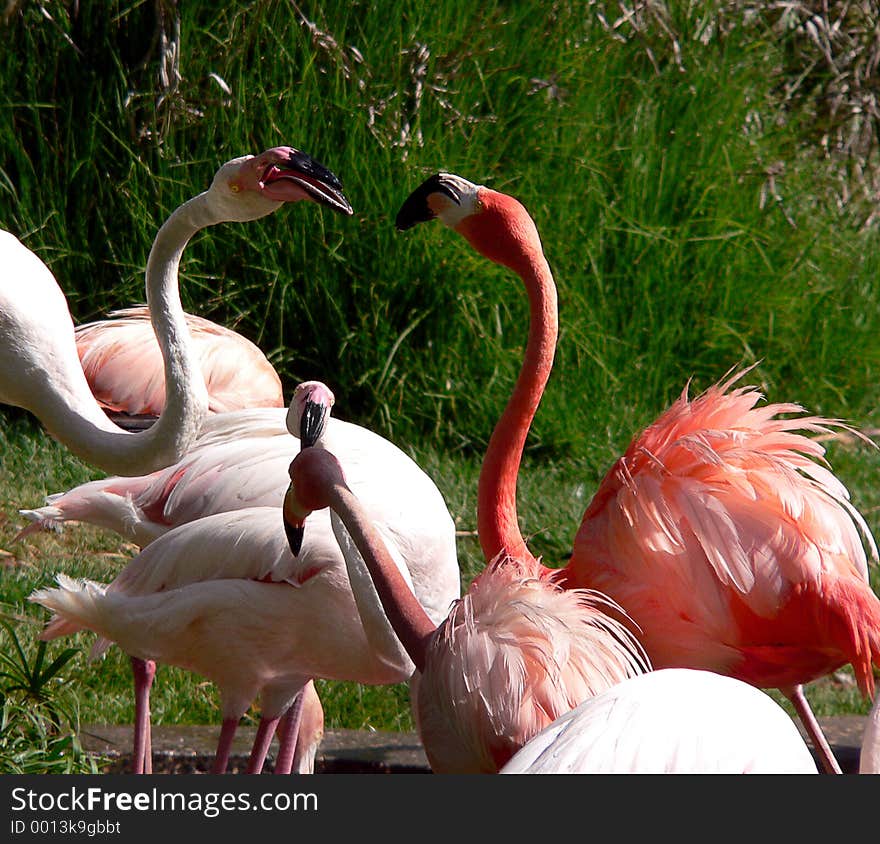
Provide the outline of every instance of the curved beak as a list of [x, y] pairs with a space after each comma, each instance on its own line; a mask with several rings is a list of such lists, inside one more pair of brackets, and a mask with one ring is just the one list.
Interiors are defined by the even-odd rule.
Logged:
[[464, 181], [452, 174], [442, 173], [437, 173], [428, 178], [412, 192], [402, 205], [396, 216], [395, 225], [398, 231], [404, 231], [419, 223], [429, 221], [438, 216], [428, 200], [431, 195], [440, 192], [457, 205], [461, 205], [462, 194], [456, 181]]
[[353, 210], [342, 190], [342, 182], [333, 172], [304, 152], [289, 148], [278, 148], [275, 152], [281, 152], [277, 159], [267, 166], [262, 176], [262, 182], [265, 192], [268, 196], [282, 200], [290, 198], [284, 195], [285, 182], [291, 183], [307, 194], [310, 199], [348, 217], [353, 214]]
[[292, 504], [292, 495], [293, 491], [291, 486], [289, 486], [284, 498], [282, 510], [282, 515], [286, 537], [291, 551], [296, 558], [301, 550], [304, 537], [304, 521], [296, 516]]
[[328, 410], [325, 404], [306, 400], [300, 423], [300, 437], [301, 449], [313, 446], [323, 429]]

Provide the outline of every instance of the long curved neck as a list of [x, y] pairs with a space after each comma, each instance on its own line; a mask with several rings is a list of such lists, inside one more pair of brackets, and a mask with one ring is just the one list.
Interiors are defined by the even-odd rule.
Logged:
[[[424, 671], [427, 644], [436, 627], [414, 595], [375, 529], [361, 504], [351, 491], [341, 485], [334, 485], [331, 492], [330, 508], [338, 515], [355, 544], [368, 569], [386, 617], [403, 647], [419, 671]], [[374, 623], [372, 611], [366, 618], [363, 611], [365, 601], [357, 601], [365, 628]], [[357, 577], [352, 577], [352, 586], [357, 589]], [[351, 564], [347, 559], [347, 565], [351, 570]]]
[[86, 462], [108, 473], [122, 475], [142, 475], [163, 468], [179, 460], [194, 441], [207, 412], [208, 398], [203, 376], [190, 347], [190, 337], [178, 291], [178, 269], [182, 252], [193, 235], [202, 228], [220, 221], [209, 214], [207, 194], [203, 193], [177, 208], [159, 230], [151, 250], [146, 269], [146, 294], [152, 321], [164, 361], [166, 403], [160, 419], [146, 432], [132, 433], [112, 424], [92, 396], [79, 369], [76, 377], [67, 377], [52, 385], [44, 408], [35, 412], [52, 434]]
[[477, 509], [478, 533], [485, 560], [490, 561], [501, 554], [538, 563], [528, 550], [519, 527], [516, 499], [518, 474], [527, 436], [552, 369], [558, 332], [557, 291], [549, 266], [542, 252], [538, 249], [518, 264], [511, 265], [521, 277], [527, 289], [530, 309], [529, 331], [524, 360], [513, 392], [492, 433], [483, 462], [479, 480]]
[[195, 439], [207, 413], [208, 397], [205, 382], [191, 345], [189, 331], [180, 298], [178, 275], [182, 253], [195, 232], [222, 221], [211, 214], [206, 193], [202, 193], [177, 208], [161, 227], [151, 249], [146, 268], [146, 295], [152, 323], [163, 357], [165, 378], [165, 406], [160, 418], [146, 433], [155, 433], [152, 448], [164, 450], [163, 465], [170, 465], [183, 455]]

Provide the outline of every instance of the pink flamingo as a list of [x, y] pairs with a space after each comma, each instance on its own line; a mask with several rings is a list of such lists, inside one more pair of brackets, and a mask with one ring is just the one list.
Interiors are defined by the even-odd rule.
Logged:
[[366, 634], [382, 641], [386, 635], [385, 618], [416, 668], [411, 683], [412, 705], [417, 727], [433, 771], [440, 773], [497, 772], [525, 742], [579, 702], [649, 668], [643, 651], [625, 626], [607, 613], [614, 605], [592, 590], [561, 589], [551, 577], [538, 577], [531, 561], [501, 556], [487, 566], [440, 624], [429, 616], [415, 596], [402, 568], [392, 555], [362, 499], [347, 483], [341, 465], [331, 451], [305, 448], [290, 465], [291, 485], [285, 498], [284, 518], [292, 549], [322, 526], [327, 507], [331, 508], [331, 523], [341, 546], [347, 549], [344, 559]]
[[[686, 667], [713, 670], [758, 686], [779, 688], [794, 704], [829, 772], [840, 770], [803, 693], [802, 685], [851, 662], [863, 694], [873, 696], [872, 662], [880, 662], [880, 601], [870, 588], [860, 529], [877, 559], [875, 543], [839, 480], [819, 462], [824, 452], [820, 444], [797, 431], [826, 432], [836, 421], [807, 415], [795, 404], [757, 405], [762, 395], [752, 387], [730, 388], [739, 376], [733, 376], [690, 402], [685, 394], [634, 442], [606, 476], [587, 509], [576, 538], [572, 558], [558, 576], [565, 587], [590, 587], [608, 595], [628, 612], [655, 668]], [[528, 290], [531, 315], [524, 364], [512, 395], [492, 435], [483, 464], [478, 493], [478, 530], [484, 556], [530, 557], [519, 529], [516, 505], [516, 481], [525, 439], [552, 368], [558, 329], [556, 289], [533, 219], [516, 199], [450, 174], [438, 174], [425, 181], [405, 202], [396, 218], [399, 230], [435, 218], [462, 234], [480, 254], [517, 272]], [[781, 413], [797, 413], [796, 418], [779, 419]]]
[[[388, 628], [377, 640], [364, 635], [345, 572], [343, 553], [326, 513], [295, 562], [285, 544], [280, 508], [282, 489], [275, 505], [217, 512], [180, 525], [151, 541], [107, 588], [62, 577], [59, 589], [38, 591], [33, 599], [58, 613], [44, 635], [53, 638], [85, 627], [96, 631], [148, 666], [160, 661], [189, 668], [218, 683], [223, 701], [223, 726], [214, 769], [224, 771], [235, 730], [250, 701], [262, 694], [262, 716], [248, 771], [260, 771], [274, 731], [280, 729], [282, 739], [275, 772], [284, 772], [295, 747], [300, 751], [292, 701], [311, 677], [358, 680], [367, 683], [399, 683], [412, 673], [412, 665]], [[346, 451], [355, 486], [381, 503], [370, 509], [370, 516], [392, 544], [416, 594], [433, 616], [441, 618], [460, 591], [453, 522], [434, 483], [414, 462], [386, 440], [362, 428], [328, 418], [334, 396], [324, 385], [305, 381], [293, 394], [289, 424], [314, 451], [334, 442]], [[148, 684], [136, 689], [137, 712], [146, 712], [135, 733], [139, 749], [149, 742], [141, 733], [149, 727]], [[176, 614], [182, 614], [196, 630], [181, 630]], [[414, 549], [429, 549], [429, 558], [414, 555]], [[259, 610], [257, 597], [267, 605]], [[223, 632], [223, 642], [212, 640]]]
[[[123, 424], [132, 416], [141, 425], [148, 424], [163, 412], [165, 385], [160, 353], [146, 307], [138, 306], [115, 311], [106, 319], [78, 325], [75, 329], [75, 339], [80, 362], [93, 395], [108, 414]], [[281, 381], [278, 373], [260, 349], [243, 335], [202, 317], [185, 314], [193, 350], [202, 371], [209, 397], [208, 412], [219, 413], [254, 407], [284, 407]]]
[[30, 598], [55, 613], [42, 635], [46, 640], [88, 629], [100, 635], [92, 654], [99, 655], [113, 642], [127, 654], [145, 662], [174, 665], [194, 672], [213, 682], [220, 690], [223, 720], [213, 771], [224, 773], [238, 723], [256, 697], [261, 699], [261, 717], [247, 772], [260, 772], [272, 738], [278, 728], [288, 732], [282, 720], [303, 687], [315, 677], [379, 684], [405, 682], [412, 671], [409, 661], [400, 659], [396, 650], [379, 654], [365, 636], [343, 567], [337, 560], [338, 548], [327, 518], [311, 534], [298, 561], [289, 552], [277, 508], [262, 507], [212, 515], [178, 527], [146, 546], [108, 586], [58, 575], [58, 587], [36, 591]]
[[226, 221], [239, 222], [260, 219], [288, 202], [309, 199], [350, 214], [350, 207], [335, 176], [302, 152], [284, 146], [253, 156], [248, 156], [225, 163], [218, 171], [209, 189], [180, 206], [160, 228], [150, 253], [146, 274], [147, 300], [166, 370], [165, 410], [151, 430], [135, 434], [111, 423], [92, 395], [77, 356], [72, 320], [63, 293], [46, 265], [9, 232], [0, 231], [0, 255], [4, 268], [0, 290], [0, 402], [25, 408], [38, 417], [50, 434], [90, 465], [114, 474], [142, 474], [178, 461], [194, 441], [209, 406], [204, 382], [194, 361], [178, 289], [178, 266], [183, 250], [194, 234], [203, 228]]

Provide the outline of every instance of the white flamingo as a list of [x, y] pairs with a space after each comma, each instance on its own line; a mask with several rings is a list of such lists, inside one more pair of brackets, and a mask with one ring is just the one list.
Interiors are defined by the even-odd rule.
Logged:
[[[255, 697], [261, 696], [261, 722], [248, 770], [260, 771], [274, 730], [305, 683], [315, 676], [381, 685], [405, 681], [414, 667], [382, 616], [365, 634], [346, 573], [344, 551], [333, 532], [328, 513], [318, 515], [298, 559], [293, 559], [285, 538], [279, 505], [216, 513], [176, 527], [148, 544], [108, 587], [59, 576], [59, 589], [39, 590], [32, 598], [57, 614], [43, 635], [50, 639], [85, 627], [102, 635], [99, 651], [112, 641], [137, 660], [169, 663], [196, 671], [219, 685], [223, 702], [223, 725], [214, 769], [224, 771], [237, 723]], [[430, 616], [442, 619], [461, 590], [453, 522], [435, 485], [414, 462], [387, 441], [359, 427], [312, 414], [318, 400], [329, 413], [333, 395], [322, 385], [306, 383], [296, 390], [291, 406], [291, 428], [316, 441], [316, 452], [337, 439], [348, 452], [352, 483], [372, 502], [370, 517], [395, 551], [398, 564]], [[283, 743], [288, 749], [296, 738], [292, 729], [283, 730]]]
[[46, 265], [9, 232], [0, 231], [0, 261], [4, 269], [0, 282], [0, 401], [30, 410], [55, 438], [86, 462], [106, 472], [131, 475], [152, 471], [177, 461], [195, 440], [207, 411], [208, 402], [204, 382], [194, 362], [178, 289], [178, 267], [182, 252], [192, 236], [202, 228], [224, 222], [244, 222], [268, 215], [287, 202], [309, 199], [347, 213], [352, 213], [335, 176], [303, 153], [288, 147], [278, 147], [257, 155], [234, 159], [220, 167], [209, 189], [181, 205], [160, 228], [151, 250], [146, 269], [146, 298], [165, 366], [166, 394], [164, 412], [148, 432], [131, 433], [111, 423], [89, 389], [76, 350], [73, 324], [63, 293]]
[[818, 773], [816, 762], [791, 717], [764, 692], [740, 680], [707, 671], [692, 669], [661, 669], [623, 681], [564, 714], [528, 742], [500, 771], [505, 774], [592, 773], [727, 773]]

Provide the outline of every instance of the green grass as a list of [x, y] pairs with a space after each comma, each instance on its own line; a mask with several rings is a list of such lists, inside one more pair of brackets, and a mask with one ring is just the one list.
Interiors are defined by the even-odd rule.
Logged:
[[[480, 569], [473, 501], [479, 459], [521, 362], [527, 306], [518, 283], [436, 224], [397, 234], [392, 223], [399, 204], [426, 175], [443, 168], [519, 196], [534, 215], [559, 287], [561, 331], [555, 370], [534, 425], [521, 478], [520, 514], [533, 548], [549, 561], [563, 560], [588, 497], [631, 436], [670, 403], [689, 379], [697, 392], [737, 365], [759, 362], [753, 374], [771, 401], [798, 401], [815, 412], [874, 428], [880, 403], [880, 252], [871, 185], [877, 173], [877, 141], [857, 98], [871, 93], [862, 69], [871, 54], [873, 23], [839, 3], [746, 13], [744, 3], [647, 4], [637, 16], [619, 22], [619, 4], [388, 2], [181, 4], [180, 83], [162, 88], [154, 4], [121, 0], [68, 4], [14, 4], [0, 31], [17, 48], [0, 53], [0, 225], [16, 233], [52, 267], [79, 323], [143, 299], [143, 269], [154, 233], [174, 206], [205, 187], [222, 160], [284, 142], [305, 149], [340, 175], [356, 213], [346, 219], [304, 203], [256, 223], [210, 229], [191, 242], [180, 269], [185, 307], [240, 330], [266, 350], [289, 390], [304, 378], [322, 378], [335, 390], [344, 415], [404, 444], [436, 478], [458, 522], [464, 580]], [[3, 410], [0, 461], [0, 601], [35, 633], [42, 616], [23, 599], [57, 570], [107, 579], [133, 551], [115, 539], [83, 527], [13, 545], [18, 510], [94, 474], [49, 441], [24, 413]], [[320, 686], [331, 726], [410, 727], [405, 688], [373, 690], [328, 682]], [[86, 636], [70, 678], [101, 692], [100, 709], [82, 703], [83, 719], [131, 719], [127, 666], [117, 654], [88, 664]], [[162, 669], [153, 701], [157, 722], [200, 722], [216, 719], [215, 691], [181, 672]], [[877, 534], [876, 454], [838, 442], [829, 449], [835, 467]], [[843, 683], [831, 680], [819, 713], [863, 709]], [[804, 25], [827, 26], [838, 73], [832, 72]]]

